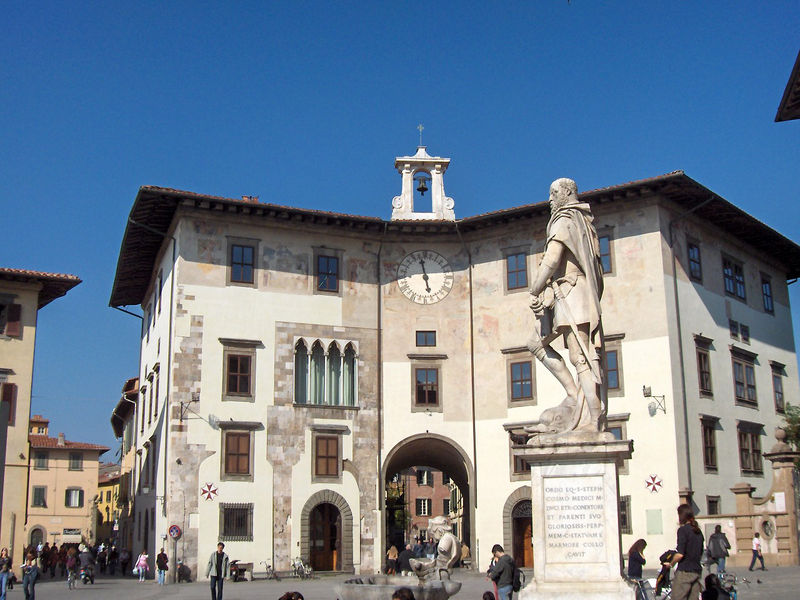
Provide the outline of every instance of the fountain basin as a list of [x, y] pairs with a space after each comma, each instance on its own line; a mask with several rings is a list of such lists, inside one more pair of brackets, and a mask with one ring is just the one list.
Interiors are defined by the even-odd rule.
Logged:
[[416, 600], [446, 600], [460, 591], [462, 583], [457, 581], [449, 580], [433, 580], [422, 583], [415, 577], [410, 577], [379, 575], [373, 575], [349, 580], [335, 587], [336, 596], [338, 600], [388, 600], [397, 588], [406, 587], [411, 589]]

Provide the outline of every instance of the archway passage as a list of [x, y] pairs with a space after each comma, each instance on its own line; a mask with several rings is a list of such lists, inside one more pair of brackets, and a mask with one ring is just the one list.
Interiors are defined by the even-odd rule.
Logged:
[[42, 529], [38, 527], [35, 528], [30, 531], [30, 545], [37, 547], [41, 543], [43, 543], [44, 539], [44, 533]]
[[384, 555], [389, 546], [394, 544], [400, 551], [405, 543], [413, 543], [416, 535], [426, 535], [427, 518], [444, 514], [452, 520], [454, 535], [473, 549], [472, 526], [474, 512], [472, 501], [474, 494], [474, 470], [471, 462], [461, 447], [452, 440], [435, 434], [421, 434], [406, 439], [396, 445], [387, 455], [383, 469], [384, 486], [386, 503], [384, 507]]
[[309, 518], [310, 538], [310, 558], [311, 566], [317, 571], [341, 571], [342, 523], [341, 512], [331, 503], [321, 503], [312, 510]]
[[513, 555], [516, 565], [521, 568], [523, 567], [532, 568], [533, 564], [532, 537], [532, 506], [530, 500], [522, 500], [515, 505], [512, 511], [512, 523]]

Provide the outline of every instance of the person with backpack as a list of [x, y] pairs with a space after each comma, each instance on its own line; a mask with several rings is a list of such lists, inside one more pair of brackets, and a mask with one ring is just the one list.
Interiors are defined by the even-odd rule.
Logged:
[[492, 548], [493, 563], [487, 574], [490, 579], [496, 583], [497, 588], [498, 600], [511, 600], [513, 591], [516, 567], [513, 558], [505, 553], [503, 547], [496, 543]]
[[728, 550], [731, 548], [730, 544], [725, 534], [721, 530], [721, 525], [715, 525], [715, 531], [710, 537], [707, 546], [709, 554], [712, 560], [717, 566], [717, 574], [725, 573], [726, 559], [729, 554]]
[[677, 565], [672, 587], [672, 600], [694, 600], [700, 596], [701, 588], [700, 578], [702, 572], [701, 559], [703, 552], [704, 538], [699, 526], [695, 520], [693, 510], [689, 504], [681, 504], [677, 510], [680, 527], [677, 532], [677, 543], [676, 552], [669, 562], [669, 566]]

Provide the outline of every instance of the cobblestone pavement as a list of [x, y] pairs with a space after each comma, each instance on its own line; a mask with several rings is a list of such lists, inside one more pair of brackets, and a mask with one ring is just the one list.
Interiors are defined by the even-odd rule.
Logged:
[[[65, 582], [47, 577], [36, 586], [36, 600], [155, 600], [161, 598], [172, 600], [208, 600], [210, 596], [208, 581], [168, 585], [160, 589], [151, 579], [141, 585], [133, 578], [98, 578], [94, 585], [81, 585], [74, 591], [68, 591]], [[224, 600], [276, 600], [287, 591], [300, 591], [307, 600], [335, 600], [334, 586], [352, 576], [323, 576], [314, 579], [301, 581], [287, 577], [278, 582], [261, 580], [235, 583], [226, 580], [224, 588]], [[738, 575], [746, 577], [752, 581], [749, 586], [742, 584], [739, 588], [739, 600], [767, 600], [797, 598], [800, 587], [800, 567], [780, 567], [765, 572], [757, 571], [750, 573], [745, 569], [739, 569]], [[482, 593], [492, 587], [481, 574], [456, 571], [453, 578], [463, 582], [463, 587], [455, 600], [480, 600]], [[8, 600], [21, 600], [24, 596], [20, 585], [8, 592]]]

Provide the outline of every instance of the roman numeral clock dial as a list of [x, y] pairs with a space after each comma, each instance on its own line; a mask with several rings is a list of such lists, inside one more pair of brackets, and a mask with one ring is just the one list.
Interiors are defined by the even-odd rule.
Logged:
[[439, 253], [429, 250], [420, 250], [408, 254], [400, 263], [397, 270], [397, 280], [399, 288], [404, 295], [415, 303], [426, 305], [438, 302], [445, 298], [452, 289], [454, 277], [452, 269], [446, 259]]

